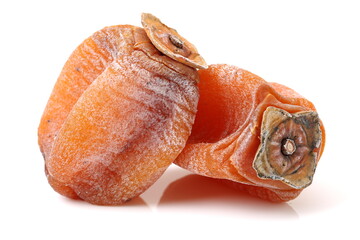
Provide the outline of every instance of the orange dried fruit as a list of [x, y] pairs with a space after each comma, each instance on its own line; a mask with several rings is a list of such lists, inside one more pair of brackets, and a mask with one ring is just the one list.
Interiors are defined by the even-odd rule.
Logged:
[[302, 190], [311, 184], [316, 167], [325, 146], [325, 130], [313, 104], [290, 88], [276, 83], [269, 83], [254, 74], [234, 66], [224, 65], [210, 65], [208, 69], [199, 70], [200, 80], [199, 87], [201, 95], [198, 106], [198, 110], [192, 132], [184, 149], [175, 161], [178, 165], [195, 173], [209, 177], [221, 179], [229, 184], [246, 191], [261, 198], [273, 201], [288, 201], [298, 196]]
[[[53, 189], [66, 197], [82, 199], [94, 204], [105, 205], [118, 205], [139, 195], [149, 187], [165, 170], [173, 162], [185, 145], [190, 134], [196, 111], [199, 95], [197, 86], [198, 76], [197, 70], [167, 56], [169, 52], [164, 53], [158, 50], [150, 40], [143, 28], [127, 25], [120, 25], [105, 28], [95, 33], [76, 48], [65, 65], [56, 83], [42, 117], [38, 132], [40, 148], [45, 160], [45, 169], [48, 180]], [[162, 27], [156, 22], [155, 28]], [[189, 51], [197, 52], [189, 46]], [[168, 32], [169, 37], [174, 33]]]

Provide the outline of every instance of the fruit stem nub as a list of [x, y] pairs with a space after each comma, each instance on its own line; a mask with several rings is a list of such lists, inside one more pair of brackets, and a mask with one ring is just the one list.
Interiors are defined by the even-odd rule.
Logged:
[[281, 151], [283, 155], [287, 156], [291, 156], [296, 150], [296, 145], [294, 140], [289, 138], [285, 138], [282, 142]]
[[184, 42], [179, 39], [179, 38], [174, 35], [171, 35], [170, 33], [169, 38], [169, 39], [173, 45], [180, 49], [183, 49], [184, 43]]

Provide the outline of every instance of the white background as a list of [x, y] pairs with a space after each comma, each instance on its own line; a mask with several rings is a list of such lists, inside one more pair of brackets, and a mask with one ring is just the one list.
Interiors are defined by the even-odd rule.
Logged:
[[[255, 0], [243, 1], [210, 0], [204, 1], [135, 1], [105, 1], [17, 1], [0, 1], [0, 160], [0, 239], [101, 239], [273, 239], [277, 238], [300, 239], [308, 237], [354, 239], [358, 236], [359, 197], [358, 174], [360, 163], [359, 119], [360, 71], [360, 8], [355, 1], [259, 1]], [[43, 110], [52, 88], [63, 65], [75, 47], [94, 32], [106, 26], [121, 24], [140, 25], [140, 12], [151, 12], [196, 45], [208, 64], [227, 63], [247, 69], [269, 81], [278, 82], [293, 88], [315, 104], [327, 130], [327, 140], [325, 152], [318, 166], [313, 184], [296, 199], [287, 203], [273, 204], [256, 199], [203, 178], [195, 176], [175, 166], [171, 166], [161, 179], [139, 198], [119, 207], [98, 207], [79, 201], [68, 200], [54, 192], [47, 183], [43, 170], [43, 160], [37, 145], [37, 127]]]

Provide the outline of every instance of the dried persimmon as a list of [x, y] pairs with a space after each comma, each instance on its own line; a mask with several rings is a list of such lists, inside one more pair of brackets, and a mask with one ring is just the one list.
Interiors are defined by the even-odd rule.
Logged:
[[325, 130], [313, 104], [290, 88], [276, 83], [269, 83], [254, 74], [234, 66], [224, 65], [210, 65], [207, 69], [199, 70], [200, 80], [199, 87], [201, 96], [199, 101], [197, 114], [191, 135], [186, 146], [174, 163], [195, 173], [214, 178], [221, 179], [230, 184], [247, 191], [256, 196], [272, 201], [285, 201], [293, 199], [305, 188], [311, 184], [316, 167], [325, 146]]
[[[158, 178], [180, 153], [189, 137], [194, 120], [199, 96], [197, 84], [199, 76], [192, 62], [199, 62], [196, 67], [206, 66], [205, 62], [198, 56], [196, 49], [175, 32], [171, 31], [156, 18], [149, 14], [143, 14], [144, 29], [150, 28], [157, 37], [157, 30], [167, 37], [154, 39], [148, 36], [143, 28], [127, 25], [107, 27], [95, 33], [87, 39], [75, 50], [66, 63], [56, 83], [41, 120], [38, 133], [40, 148], [44, 156], [46, 175], [51, 186], [59, 193], [71, 198], [79, 198], [94, 204], [107, 205], [118, 205], [142, 193]], [[171, 46], [170, 50], [161, 52], [153, 45], [154, 40], [159, 45]], [[178, 61], [179, 54], [186, 58], [188, 62]], [[174, 57], [173, 49], [179, 50]], [[185, 48], [187, 53], [181, 53]]]
[[213, 65], [206, 69], [207, 65], [192, 44], [151, 14], [142, 14], [143, 28], [127, 25], [107, 27], [95, 33], [87, 39], [75, 50], [66, 63], [56, 83], [42, 117], [38, 132], [40, 149], [45, 159], [45, 171], [50, 184], [58, 193], [71, 198], [79, 198], [94, 204], [109, 205], [119, 205], [139, 195], [155, 182], [173, 161], [180, 166], [198, 174], [218, 179], [259, 197], [272, 201], [286, 201], [297, 197], [303, 189], [311, 184], [316, 167], [325, 146], [325, 130], [313, 104], [293, 90], [277, 83], [269, 83], [254, 74], [236, 67], [227, 65]]

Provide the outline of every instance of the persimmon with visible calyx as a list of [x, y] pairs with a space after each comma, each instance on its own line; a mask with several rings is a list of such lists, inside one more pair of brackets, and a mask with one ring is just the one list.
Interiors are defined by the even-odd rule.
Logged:
[[[146, 32], [143, 28], [127, 25], [107, 27], [95, 33], [76, 48], [66, 63], [55, 85], [41, 120], [38, 132], [40, 148], [45, 160], [45, 169], [48, 180], [53, 189], [66, 197], [82, 199], [94, 204], [105, 205], [116, 205], [121, 204], [139, 195], [157, 180], [183, 149], [190, 134], [197, 109], [199, 95], [197, 86], [198, 74], [194, 67], [206, 67], [206, 63], [199, 56], [195, 48], [179, 35], [150, 14], [143, 14], [142, 19]], [[156, 45], [168, 47], [166, 51], [157, 49]], [[167, 38], [155, 38], [159, 32]], [[149, 39], [147, 34], [148, 28], [152, 34]]]
[[276, 83], [270, 83], [251, 73], [237, 67], [223, 64], [224, 65], [210, 65], [207, 69], [199, 70], [200, 80], [199, 87], [201, 95], [198, 106], [198, 110], [192, 132], [184, 149], [175, 161], [178, 165], [195, 173], [209, 177], [221, 179], [231, 185], [244, 190], [259, 197], [272, 201], [288, 201], [298, 196], [302, 190], [311, 184], [316, 167], [325, 146], [325, 130], [313, 104], [290, 88]]

